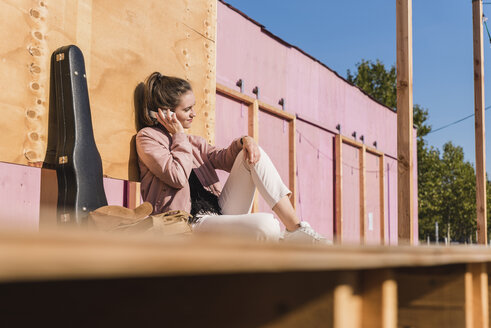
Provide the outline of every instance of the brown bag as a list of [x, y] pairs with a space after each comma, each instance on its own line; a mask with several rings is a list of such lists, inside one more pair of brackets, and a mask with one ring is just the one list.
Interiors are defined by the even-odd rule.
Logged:
[[134, 209], [130, 209], [120, 206], [109, 205], [101, 207], [89, 213], [89, 227], [96, 230], [112, 232], [112, 231], [123, 232], [151, 232], [157, 235], [163, 236], [191, 234], [191, 228], [188, 222], [190, 216], [187, 212], [178, 210], [167, 212], [155, 215], [150, 215], [153, 210], [151, 203], [146, 202]]

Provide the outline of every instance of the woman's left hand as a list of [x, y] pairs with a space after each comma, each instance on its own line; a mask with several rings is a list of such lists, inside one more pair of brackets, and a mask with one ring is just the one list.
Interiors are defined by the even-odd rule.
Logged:
[[260, 157], [260, 151], [259, 147], [253, 138], [249, 136], [246, 136], [242, 138], [244, 154], [246, 156], [246, 160], [251, 164], [253, 165], [259, 161]]

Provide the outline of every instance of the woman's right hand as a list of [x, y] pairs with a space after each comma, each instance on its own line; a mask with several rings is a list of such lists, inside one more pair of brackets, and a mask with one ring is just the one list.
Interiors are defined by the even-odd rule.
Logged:
[[164, 126], [171, 135], [173, 135], [176, 133], [180, 132], [184, 132], [184, 129], [182, 125], [174, 113], [172, 113], [169, 109], [165, 109], [165, 115], [163, 110], [159, 108], [158, 109], [158, 113], [157, 118], [158, 122]]

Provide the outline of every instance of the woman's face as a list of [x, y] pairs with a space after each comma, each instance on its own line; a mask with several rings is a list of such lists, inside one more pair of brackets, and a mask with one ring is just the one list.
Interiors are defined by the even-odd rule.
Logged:
[[190, 128], [194, 117], [197, 115], [194, 109], [195, 102], [195, 97], [192, 91], [189, 91], [184, 94], [181, 97], [179, 105], [175, 108], [174, 112], [176, 116], [178, 121], [182, 124], [183, 128], [187, 129]]

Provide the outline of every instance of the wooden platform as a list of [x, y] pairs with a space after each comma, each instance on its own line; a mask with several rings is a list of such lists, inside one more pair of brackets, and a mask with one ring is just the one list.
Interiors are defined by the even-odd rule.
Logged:
[[0, 232], [0, 323], [2, 327], [28, 326], [45, 323], [51, 326], [96, 326], [235, 327], [487, 327], [489, 312], [487, 271], [491, 255], [489, 248], [472, 246], [446, 247], [394, 247], [318, 246], [262, 243], [216, 238], [185, 238], [164, 240], [150, 236], [127, 236], [83, 234], [65, 231], [42, 234], [27, 234]]

